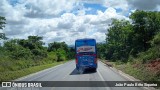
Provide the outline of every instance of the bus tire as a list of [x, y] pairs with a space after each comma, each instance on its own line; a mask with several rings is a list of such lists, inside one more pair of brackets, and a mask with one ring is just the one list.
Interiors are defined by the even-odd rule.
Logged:
[[97, 72], [97, 68], [93, 68], [93, 71], [96, 72]]

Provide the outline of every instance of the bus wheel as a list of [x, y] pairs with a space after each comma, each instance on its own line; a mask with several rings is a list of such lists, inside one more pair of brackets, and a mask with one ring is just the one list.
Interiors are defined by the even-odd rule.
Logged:
[[79, 72], [79, 67], [77, 66], [76, 65], [76, 70], [78, 70]]
[[94, 70], [92, 71], [97, 72], [97, 69], [95, 68], [92, 69]]

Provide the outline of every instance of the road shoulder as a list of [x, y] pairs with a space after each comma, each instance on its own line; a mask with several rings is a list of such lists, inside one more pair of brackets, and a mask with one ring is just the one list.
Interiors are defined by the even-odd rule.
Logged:
[[[112, 66], [108, 65], [107, 65], [103, 62], [100, 60], [98, 60], [104, 64], [104, 66], [105, 66], [109, 68], [113, 71], [116, 72], [123, 77], [129, 81], [142, 81], [138, 79], [137, 79], [132, 76], [130, 76], [130, 75], [123, 72], [124, 71], [119, 70], [116, 68]], [[140, 87], [143, 88], [145, 90], [159, 90], [152, 87]]]

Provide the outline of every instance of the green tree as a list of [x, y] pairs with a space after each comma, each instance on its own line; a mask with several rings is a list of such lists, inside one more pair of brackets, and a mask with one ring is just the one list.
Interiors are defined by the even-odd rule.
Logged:
[[[48, 51], [51, 52], [57, 52], [58, 57], [63, 56], [65, 56], [65, 59], [73, 59], [75, 55], [75, 51], [73, 47], [69, 48], [71, 47], [67, 47], [69, 46], [64, 42], [52, 42], [54, 43], [49, 43], [48, 46]], [[59, 55], [59, 52], [63, 52], [64, 50], [65, 54], [61, 55], [60, 53]]]
[[144, 11], [138, 10], [136, 11], [130, 15], [130, 19], [132, 19], [133, 29], [134, 29], [133, 34], [134, 37], [132, 38], [133, 44], [132, 54], [135, 56], [138, 52], [145, 51], [149, 48], [151, 47], [149, 42], [153, 39], [154, 35], [158, 33], [160, 30], [160, 12], [153, 12], [149, 11], [149, 12]]
[[98, 58], [105, 59], [106, 59], [106, 51], [105, 53], [106, 49], [106, 44], [104, 43], [98, 43], [96, 44], [97, 48], [97, 52]]
[[67, 58], [66, 53], [64, 49], [59, 48], [59, 50], [58, 48], [56, 52], [57, 54], [57, 59], [58, 57], [57, 61], [65, 61]]
[[32, 55], [31, 51], [28, 49], [23, 47], [16, 42], [20, 41], [17, 39], [13, 39], [15, 40], [11, 40], [4, 43], [4, 47], [3, 47], [7, 52], [10, 58], [18, 60], [19, 59], [31, 59]]
[[105, 52], [106, 52], [106, 58], [108, 59], [117, 60], [121, 60], [125, 62], [126, 62], [130, 55], [134, 56], [132, 57], [137, 57], [138, 53], [143, 52], [147, 50], [151, 47], [151, 41], [155, 35], [159, 32], [160, 32], [160, 12], [155, 12], [151, 11], [147, 12], [148, 11], [142, 11], [138, 10], [136, 11], [130, 15], [131, 22], [124, 20], [119, 20], [113, 19], [111, 24], [108, 30], [108, 33], [106, 33], [106, 42], [107, 44]]
[[53, 43], [49, 43], [48, 46], [48, 51], [55, 51], [59, 49], [59, 48], [64, 49], [67, 53], [68, 51], [68, 47], [66, 43], [64, 42], [55, 42]]
[[70, 59], [74, 59], [75, 57], [75, 48], [73, 47], [68, 47], [67, 58]]
[[106, 45], [107, 51], [106, 49], [107, 59], [118, 60], [122, 60], [126, 61], [128, 58], [131, 47], [131, 42], [132, 26], [129, 21], [123, 20], [121, 20], [113, 19], [109, 29], [108, 28], [108, 33], [106, 33], [106, 39], [107, 47]]
[[[0, 16], [0, 29], [4, 29], [6, 22], [6, 21], [5, 17]], [[0, 33], [0, 39], [7, 39], [7, 36], [6, 38], [5, 33]]]
[[45, 44], [41, 41], [43, 38], [38, 36], [28, 36], [28, 39], [27, 40], [23, 39], [19, 40], [18, 43], [22, 46], [26, 48], [29, 48], [30, 50], [37, 49], [43, 49], [45, 48], [41, 45]]
[[4, 47], [8, 52], [9, 53], [11, 58], [16, 59], [24, 59], [22, 58], [27, 59], [40, 60], [47, 57], [47, 49], [42, 46], [43, 44], [42, 40], [41, 42], [42, 38], [43, 37], [35, 36], [28, 36], [28, 39], [24, 40], [26, 39], [18, 39], [10, 40], [4, 43]]
[[0, 29], [3, 29], [4, 28], [6, 23], [4, 22], [6, 21], [5, 17], [0, 16]]

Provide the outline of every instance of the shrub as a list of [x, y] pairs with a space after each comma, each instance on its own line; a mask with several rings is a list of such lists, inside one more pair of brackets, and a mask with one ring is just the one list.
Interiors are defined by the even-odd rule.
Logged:
[[55, 52], [52, 51], [48, 53], [48, 58], [47, 59], [52, 61], [53, 62], [57, 61], [58, 58], [56, 52]]
[[67, 59], [66, 57], [67, 57], [65, 50], [61, 49], [59, 49], [56, 51], [57, 55], [57, 59], [58, 57], [57, 61], [63, 61]]
[[152, 46], [159, 45], [160, 45], [160, 31], [158, 34], [154, 36], [153, 41], [152, 39], [151, 44]]
[[139, 53], [138, 55], [138, 59], [139, 57], [140, 59], [143, 63], [146, 63], [148, 61], [153, 60], [157, 58], [160, 58], [160, 52], [159, 54], [160, 50], [160, 42], [159, 44], [160, 40], [160, 33], [158, 33], [153, 39], [151, 42], [151, 46], [153, 46], [147, 50], [147, 51]]

